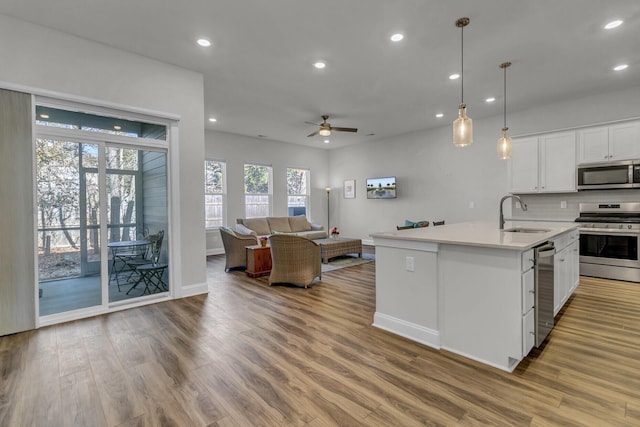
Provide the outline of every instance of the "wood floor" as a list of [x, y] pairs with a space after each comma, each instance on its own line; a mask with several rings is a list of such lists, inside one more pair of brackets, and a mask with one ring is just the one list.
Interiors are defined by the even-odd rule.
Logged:
[[240, 272], [223, 273], [224, 258], [216, 256], [207, 259], [210, 294], [143, 307], [0, 338], [0, 426], [334, 426], [493, 425], [518, 426], [640, 426], [640, 284], [583, 278], [542, 350], [535, 350], [511, 375], [444, 351], [437, 351], [371, 327], [375, 303], [374, 262], [323, 274], [322, 282], [308, 289], [284, 286], [268, 287], [266, 278], [250, 279]]

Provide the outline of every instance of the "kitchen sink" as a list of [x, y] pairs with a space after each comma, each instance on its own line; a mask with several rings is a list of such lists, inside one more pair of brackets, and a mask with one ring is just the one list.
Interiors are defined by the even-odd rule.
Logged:
[[517, 228], [512, 228], [503, 230], [504, 232], [517, 233], [545, 233], [550, 231], [552, 230], [547, 229], [535, 228], [515, 227]]

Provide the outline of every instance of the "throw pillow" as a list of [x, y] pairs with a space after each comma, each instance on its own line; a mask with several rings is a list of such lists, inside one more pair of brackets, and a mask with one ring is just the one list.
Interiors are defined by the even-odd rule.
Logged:
[[269, 225], [272, 232], [275, 231], [284, 232], [288, 233], [292, 231], [289, 224], [289, 217], [269, 217], [268, 220]]
[[289, 217], [289, 221], [290, 227], [293, 232], [307, 231], [311, 231], [312, 229], [305, 215], [299, 215], [295, 216]]

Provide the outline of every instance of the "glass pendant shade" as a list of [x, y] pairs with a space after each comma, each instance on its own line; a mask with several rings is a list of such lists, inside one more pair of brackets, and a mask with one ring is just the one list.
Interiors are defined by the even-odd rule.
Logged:
[[512, 147], [512, 139], [508, 136], [507, 132], [508, 128], [502, 128], [502, 137], [498, 139], [497, 144], [497, 150], [499, 159], [503, 160], [510, 159], [511, 155]]
[[331, 134], [330, 130], [325, 128], [323, 128], [319, 130], [318, 134], [322, 136], [330, 136]]
[[457, 147], [465, 147], [471, 145], [473, 141], [472, 137], [473, 131], [472, 124], [472, 120], [466, 114], [466, 104], [461, 104], [459, 108], [459, 117], [454, 121], [453, 126], [453, 144]]

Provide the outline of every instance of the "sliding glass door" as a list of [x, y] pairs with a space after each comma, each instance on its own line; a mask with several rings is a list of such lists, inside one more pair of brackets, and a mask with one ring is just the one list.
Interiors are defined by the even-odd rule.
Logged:
[[[169, 293], [168, 173], [166, 149], [130, 139], [139, 138], [136, 133], [103, 132], [107, 118], [49, 109], [74, 124], [40, 121], [36, 138], [37, 232], [39, 307], [40, 316], [57, 315], [78, 310], [104, 309], [114, 305], [125, 304], [132, 299], [153, 298]], [[165, 134], [149, 124], [146, 129], [164, 139]], [[93, 120], [91, 127], [82, 127], [82, 121]]]

